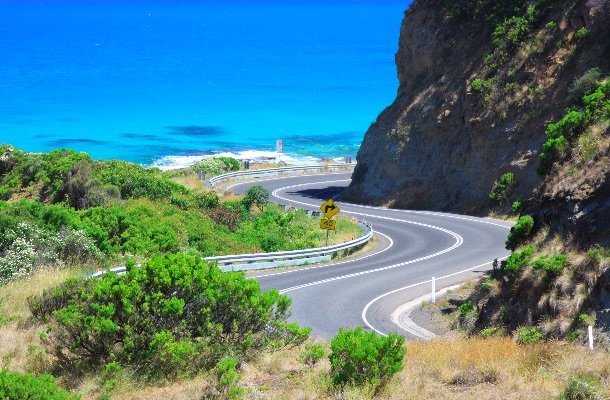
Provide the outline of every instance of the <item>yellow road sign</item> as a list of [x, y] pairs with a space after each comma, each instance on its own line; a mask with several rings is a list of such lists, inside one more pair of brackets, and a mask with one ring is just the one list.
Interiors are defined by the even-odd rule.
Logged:
[[326, 219], [322, 219], [320, 222], [320, 229], [333, 230], [335, 230], [336, 226], [336, 221], [334, 220]]
[[339, 207], [334, 203], [332, 199], [328, 199], [322, 206], [320, 206], [321, 211], [325, 214], [327, 218], [330, 218], [340, 211]]

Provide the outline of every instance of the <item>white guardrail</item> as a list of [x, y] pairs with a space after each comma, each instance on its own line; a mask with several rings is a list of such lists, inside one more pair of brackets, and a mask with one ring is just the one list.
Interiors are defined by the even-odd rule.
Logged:
[[347, 169], [353, 169], [356, 165], [356, 163], [341, 163], [339, 164], [313, 165], [296, 166], [275, 168], [267, 169], [237, 171], [216, 176], [209, 179], [205, 182], [207, 187], [212, 187], [221, 182], [234, 179], [240, 179], [259, 178], [287, 174], [291, 174], [326, 170], [333, 171]]
[[[290, 251], [205, 257], [204, 260], [218, 263], [219, 268], [224, 271], [241, 271], [303, 265], [328, 261], [340, 252], [345, 256], [362, 247], [373, 237], [373, 230], [370, 224], [359, 222], [364, 229], [363, 235], [355, 239], [339, 244], [324, 247]], [[302, 172], [317, 170], [331, 170], [353, 168], [356, 163], [348, 163], [344, 164], [314, 165], [292, 167], [287, 167], [259, 170], [253, 170], [241, 171], [220, 175], [212, 178], [206, 182], [207, 186], [212, 186], [224, 180], [256, 178], [287, 173]], [[90, 273], [88, 277], [98, 277], [108, 272], [122, 274], [126, 272], [125, 265], [110, 269], [104, 269], [94, 273]], [[307, 212], [311, 215], [315, 212]]]

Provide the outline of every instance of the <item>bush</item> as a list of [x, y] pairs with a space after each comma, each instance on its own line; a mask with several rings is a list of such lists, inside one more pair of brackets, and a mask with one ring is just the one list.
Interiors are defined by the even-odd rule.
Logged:
[[568, 380], [567, 386], [558, 399], [563, 400], [600, 400], [607, 399], [606, 391], [599, 380], [584, 376], [576, 377], [572, 376]]
[[495, 327], [492, 327], [484, 329], [481, 332], [481, 337], [485, 338], [492, 337], [499, 334], [500, 330], [499, 328]]
[[523, 327], [518, 331], [517, 343], [522, 344], [527, 344], [525, 345], [533, 344], [537, 342], [543, 338], [543, 334], [535, 327], [530, 329]]
[[520, 252], [516, 252], [510, 255], [506, 260], [502, 262], [502, 268], [503, 274], [507, 277], [512, 280], [516, 279], [521, 273], [524, 268], [530, 261], [534, 251], [533, 246], [529, 246]]
[[506, 202], [514, 189], [516, 185], [514, 174], [511, 171], [502, 175], [499, 179], [495, 181], [490, 192], [489, 197], [492, 202], [496, 204], [502, 204]]
[[549, 258], [548, 254], [540, 257], [532, 262], [532, 268], [535, 270], [540, 270], [545, 272], [545, 277], [548, 281], [554, 279], [560, 275], [564, 268], [567, 264], [568, 260], [566, 255], [562, 254], [556, 254]]
[[234, 158], [228, 157], [206, 157], [201, 160], [190, 166], [190, 169], [196, 172], [202, 171], [208, 174], [213, 175], [217, 175], [228, 172], [240, 170], [240, 162]]
[[100, 367], [112, 361], [132, 368], [153, 379], [163, 378], [171, 380], [177, 377], [188, 376], [212, 366], [228, 354], [246, 358], [263, 350], [299, 344], [309, 336], [309, 330], [288, 323], [290, 299], [279, 295], [276, 289], [261, 294], [258, 281], [245, 278], [244, 273], [223, 273], [214, 265], [197, 258], [181, 254], [153, 257], [139, 268], [128, 265], [128, 272], [123, 275], [107, 274], [96, 280], [69, 280], [58, 288], [46, 291], [39, 297], [30, 299], [30, 309], [36, 318], [51, 317], [45, 345], [57, 358], [60, 365], [70, 368]]
[[483, 82], [481, 79], [477, 78], [474, 78], [471, 84], [472, 89], [478, 92], [482, 91], [483, 87]]
[[520, 199], [512, 203], [511, 208], [513, 212], [513, 213], [517, 214], [520, 213], [523, 208], [524, 204], [524, 201]]
[[219, 157], [218, 159], [222, 161], [225, 165], [225, 170], [229, 172], [232, 171], [238, 171], [240, 168], [240, 162], [237, 160], [233, 158], [229, 157]]
[[403, 359], [407, 350], [403, 346], [405, 338], [392, 332], [386, 337], [379, 336], [374, 332], [366, 332], [360, 327], [353, 329], [340, 329], [338, 334], [331, 340], [331, 351], [329, 358], [331, 365], [331, 376], [334, 384], [341, 386], [352, 384], [359, 386], [367, 384], [372, 384], [378, 389], [384, 386], [391, 378], [395, 374], [403, 369]]
[[469, 300], [460, 305], [458, 308], [460, 315], [465, 317], [474, 312], [474, 308], [472, 302]]
[[226, 358], [219, 362], [215, 369], [216, 385], [216, 389], [223, 398], [231, 399], [241, 399], [244, 392], [244, 390], [236, 385], [241, 380], [241, 376], [236, 372], [237, 360], [231, 356], [230, 358]]
[[319, 361], [326, 355], [323, 346], [320, 344], [317, 343], [313, 344], [306, 344], [304, 351], [299, 354], [297, 361], [311, 368], [313, 368], [317, 363]]
[[570, 95], [571, 93], [573, 101], [580, 101], [583, 97], [592, 93], [596, 91], [600, 84], [600, 79], [602, 78], [602, 74], [599, 68], [592, 68], [587, 71], [573, 82], [569, 89]]
[[45, 400], [76, 400], [82, 397], [77, 394], [71, 394], [64, 390], [58, 387], [54, 377], [50, 375], [43, 375], [36, 377], [30, 373], [23, 374], [15, 372], [10, 374], [7, 369], [3, 369], [0, 373], [0, 398], [4, 400], [44, 399]]
[[583, 27], [576, 31], [575, 36], [574, 34], [575, 39], [580, 40], [587, 38], [590, 34], [589, 30], [585, 27]]
[[74, 264], [100, 260], [102, 255], [91, 239], [84, 231], [70, 228], [61, 228], [57, 233], [21, 221], [16, 227], [4, 230], [0, 248], [0, 284], [29, 275], [34, 270], [41, 267], [58, 267], [63, 263]]
[[525, 241], [532, 231], [534, 225], [534, 221], [531, 216], [525, 215], [527, 216], [521, 216], [514, 227], [512, 227], [508, 235], [507, 241], [505, 243], [507, 250], [513, 250]]

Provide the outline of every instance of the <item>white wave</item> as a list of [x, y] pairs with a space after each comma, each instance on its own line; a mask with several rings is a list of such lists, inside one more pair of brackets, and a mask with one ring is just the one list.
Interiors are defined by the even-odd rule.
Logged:
[[189, 156], [175, 156], [169, 155], [161, 158], [148, 165], [144, 165], [145, 168], [155, 167], [165, 171], [175, 169], [186, 168], [205, 158], [218, 157], [231, 157], [241, 161], [249, 160], [253, 163], [278, 163], [283, 162], [287, 164], [295, 165], [318, 164], [321, 159], [310, 156], [306, 156], [294, 154], [280, 154], [270, 151], [246, 150], [239, 152], [221, 152], [211, 155]]

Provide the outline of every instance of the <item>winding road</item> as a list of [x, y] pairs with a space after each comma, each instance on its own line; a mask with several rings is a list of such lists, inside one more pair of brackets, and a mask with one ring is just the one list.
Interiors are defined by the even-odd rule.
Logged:
[[[338, 200], [337, 204], [343, 214], [352, 215], [372, 225], [379, 245], [372, 251], [350, 260], [314, 266], [248, 274], [259, 281], [263, 290], [275, 288], [292, 299], [293, 320], [304, 326], [312, 326], [312, 336], [327, 339], [335, 336], [339, 328], [360, 326], [384, 334], [395, 331], [411, 339], [418, 337], [398, 323], [401, 306], [431, 292], [431, 278], [435, 277], [437, 290], [460, 283], [490, 270], [492, 260], [505, 258], [509, 253], [503, 246], [511, 226], [510, 222], [447, 213], [389, 209], [345, 203]], [[251, 182], [232, 183], [229, 187], [234, 193], [245, 193], [252, 185], [262, 185], [271, 192], [271, 201], [281, 204], [290, 204], [294, 207], [315, 210], [326, 200], [341, 193], [350, 183], [351, 172], [261, 179]]]

